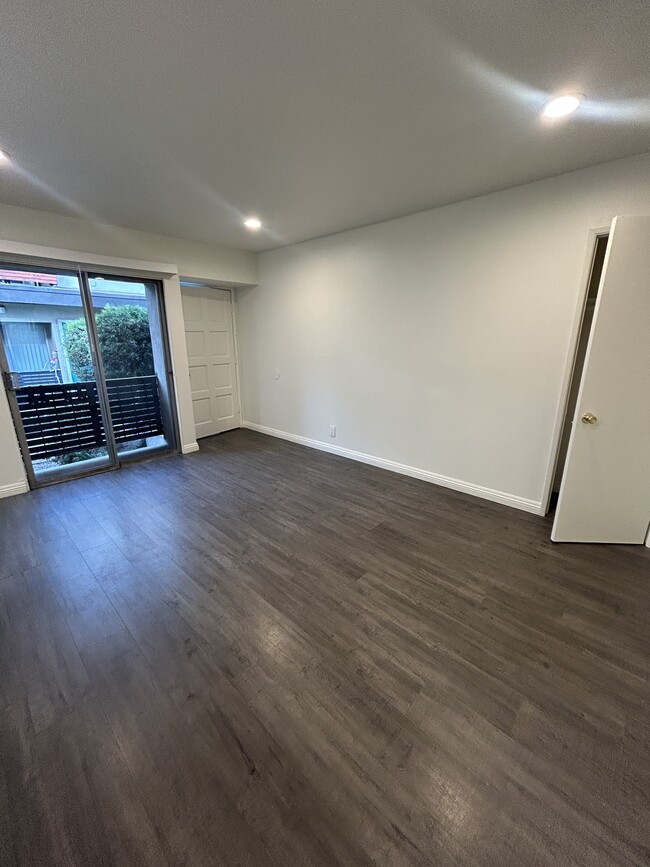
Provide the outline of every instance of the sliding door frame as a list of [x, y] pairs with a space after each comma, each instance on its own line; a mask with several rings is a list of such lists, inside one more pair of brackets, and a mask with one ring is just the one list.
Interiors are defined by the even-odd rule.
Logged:
[[[163, 352], [165, 382], [169, 406], [170, 444], [149, 449], [144, 457], [136, 450], [119, 453], [115, 444], [117, 467], [151, 457], [180, 451], [180, 433], [176, 401], [174, 376], [163, 285], [160, 279], [122, 273], [116, 270], [86, 268], [78, 273], [83, 274], [86, 283], [97, 349], [101, 356], [101, 350], [92, 308], [92, 290], [88, 282], [95, 277], [123, 282], [144, 283], [154, 284], [156, 299], [156, 316]], [[107, 401], [108, 397], [104, 372], [102, 364], [102, 375]], [[113, 438], [112, 421], [110, 427], [112, 440]]]
[[[175, 453], [181, 450], [177, 395], [175, 386], [171, 344], [165, 307], [164, 290], [160, 277], [102, 265], [86, 266], [35, 256], [0, 254], [0, 260], [8, 264], [23, 267], [42, 268], [53, 273], [64, 271], [78, 276], [80, 295], [92, 361], [109, 462], [103, 466], [69, 473], [60, 478], [37, 479], [34, 469], [3, 341], [0, 337], [0, 369], [27, 480], [30, 490], [118, 469], [123, 465], [156, 456]], [[165, 432], [171, 441], [168, 445], [151, 448], [146, 455], [139, 455], [137, 450], [119, 454], [114, 432], [107, 386], [92, 300], [92, 292], [89, 281], [95, 275], [119, 281], [154, 284], [157, 323], [164, 363], [164, 370], [170, 430]]]
[[78, 269], [82, 301], [97, 389], [98, 398], [104, 423], [105, 440], [110, 462], [108, 466], [101, 468], [102, 470], [119, 468], [119, 460], [117, 454], [117, 448], [114, 436], [111, 413], [101, 353], [94, 312], [92, 307], [88, 273]]

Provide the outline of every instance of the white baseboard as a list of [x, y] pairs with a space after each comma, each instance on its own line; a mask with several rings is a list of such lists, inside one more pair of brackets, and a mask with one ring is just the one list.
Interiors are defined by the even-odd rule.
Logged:
[[543, 514], [542, 503], [492, 489], [393, 461], [377, 457], [353, 450], [289, 433], [244, 420], [241, 426], [258, 432], [293, 442], [401, 474], [416, 478], [451, 489], [538, 515]]
[[198, 442], [194, 441], [196, 442], [186, 444], [182, 446], [182, 454], [187, 454], [199, 451], [199, 447]]
[[13, 496], [19, 494], [29, 492], [29, 486], [27, 481], [21, 482], [0, 486], [0, 498]]

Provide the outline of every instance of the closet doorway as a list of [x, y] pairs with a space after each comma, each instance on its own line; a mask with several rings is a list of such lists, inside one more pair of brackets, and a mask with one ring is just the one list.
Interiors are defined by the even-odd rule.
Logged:
[[8, 264], [0, 266], [0, 365], [29, 483], [32, 488], [115, 468], [127, 462], [176, 450], [177, 435], [162, 291], [159, 281], [110, 274]]
[[569, 395], [564, 420], [561, 439], [552, 491], [554, 495], [558, 495], [565, 467], [569, 442], [573, 425], [579, 391], [583, 373], [588, 343], [593, 321], [597, 297], [603, 270], [604, 261], [609, 237], [608, 233], [597, 236], [588, 284], [587, 293], [574, 364]]

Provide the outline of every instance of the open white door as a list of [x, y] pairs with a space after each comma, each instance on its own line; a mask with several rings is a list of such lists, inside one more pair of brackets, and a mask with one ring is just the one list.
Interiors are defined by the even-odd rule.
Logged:
[[644, 543], [650, 519], [650, 217], [618, 217], [613, 221], [583, 372], [551, 539], [557, 542]]

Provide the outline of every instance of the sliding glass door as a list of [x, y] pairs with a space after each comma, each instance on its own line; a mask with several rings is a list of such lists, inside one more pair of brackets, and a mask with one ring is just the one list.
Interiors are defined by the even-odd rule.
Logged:
[[161, 286], [156, 282], [95, 273], [51, 270], [9, 265], [0, 267], [0, 364], [30, 484], [36, 486], [119, 466], [123, 462], [175, 449], [175, 428], [171, 379]]
[[93, 323], [101, 356], [114, 438], [118, 455], [122, 462], [172, 448], [174, 444], [174, 431], [170, 376], [160, 285], [156, 282], [89, 273], [81, 276], [87, 284], [93, 312]]
[[[83, 472], [102, 470], [116, 465], [116, 456], [106, 435], [108, 428], [107, 405], [97, 381], [98, 358], [90, 350], [91, 344], [79, 273], [7, 265], [0, 267], [0, 340], [4, 349], [0, 354], [6, 388], [30, 483], [34, 485], [65, 479]], [[82, 344], [90, 348], [82, 371], [77, 364], [74, 347]]]

